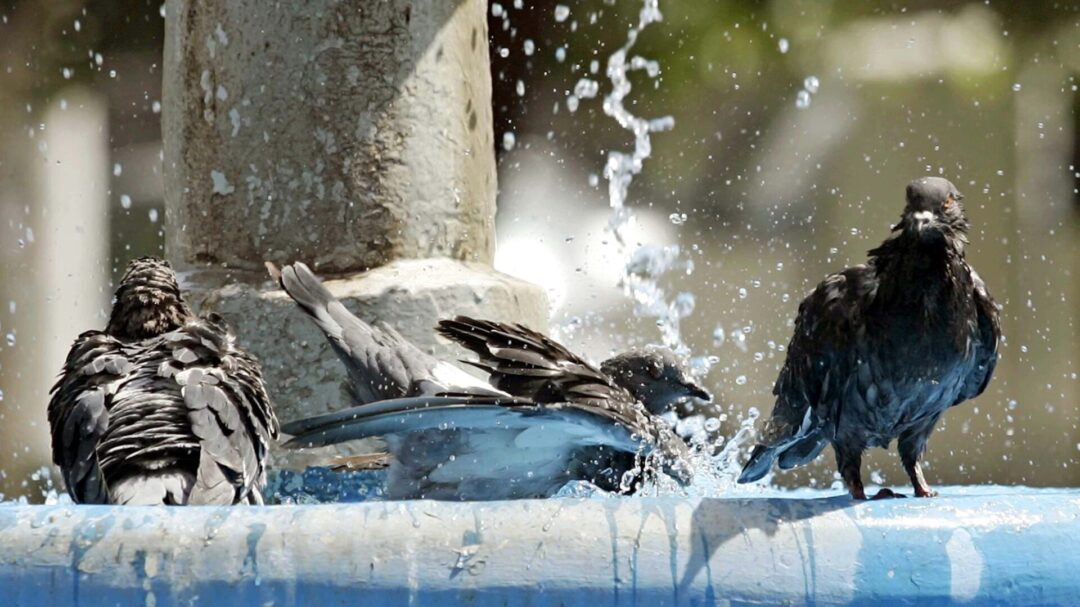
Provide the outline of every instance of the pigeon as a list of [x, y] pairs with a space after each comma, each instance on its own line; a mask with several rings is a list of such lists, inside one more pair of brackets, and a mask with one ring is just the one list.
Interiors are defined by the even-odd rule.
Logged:
[[235, 337], [226, 322], [216, 314], [196, 316], [185, 302], [172, 269], [166, 260], [142, 256], [129, 264], [117, 290], [106, 329], [82, 332], [71, 348], [48, 405], [53, 462], [60, 467], [67, 491], [75, 503], [144, 505], [261, 504], [267, 454], [279, 430], [256, 358], [236, 346]]
[[655, 412], [689, 396], [709, 400], [710, 394], [691, 380], [674, 354], [661, 348], [641, 349], [617, 356], [595, 367], [550, 338], [523, 325], [479, 320], [463, 316], [441, 321], [436, 331], [479, 356], [477, 362], [462, 361], [487, 373], [487, 382], [420, 350], [386, 325], [372, 326], [350, 314], [301, 262], [270, 273], [322, 330], [347, 369], [356, 407], [285, 424], [283, 431], [293, 436], [286, 447], [317, 447], [363, 438], [382, 437], [390, 453], [337, 458], [344, 467], [389, 467], [388, 496], [394, 499], [484, 500], [551, 497], [570, 481], [587, 481], [609, 492], [630, 493], [662, 471], [683, 483], [690, 482], [689, 448]]
[[[985, 284], [964, 257], [969, 225], [959, 190], [946, 179], [926, 176], [907, 185], [905, 210], [889, 237], [869, 254], [869, 262], [829, 275], [800, 305], [786, 360], [773, 389], [776, 400], [770, 419], [764, 425], [759, 442], [742, 471], [739, 482], [755, 482], [767, 473], [775, 461], [782, 470], [812, 462], [829, 442], [834, 448], [839, 473], [854, 499], [866, 499], [861, 476], [861, 457], [867, 447], [886, 447], [897, 438], [898, 451], [917, 498], [937, 495], [928, 485], [919, 464], [936, 423], [947, 409], [980, 395], [988, 385], [997, 360], [1000, 329], [997, 307]], [[901, 496], [884, 488], [874, 498]]]

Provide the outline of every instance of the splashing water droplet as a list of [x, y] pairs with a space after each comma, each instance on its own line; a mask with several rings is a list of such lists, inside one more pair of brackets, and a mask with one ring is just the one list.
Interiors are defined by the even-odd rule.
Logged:
[[721, 327], [717, 326], [714, 330], [713, 335], [713, 346], [720, 346], [725, 342], [726, 336], [725, 330]]
[[805, 78], [804, 83], [804, 88], [811, 94], [815, 94], [818, 92], [820, 84], [819, 80], [816, 76], [810, 75]]
[[1014, 83], [1012, 86], [1012, 91], [1017, 92], [1021, 91], [1022, 87], [1020, 83]]
[[8, 346], [12, 347], [16, 345], [16, 335], [12, 332], [8, 332], [5, 337], [5, 341]]
[[675, 225], [683, 225], [687, 220], [687, 215], [684, 213], [670, 213], [669, 218], [670, 222]]
[[744, 385], [747, 383], [747, 379], [745, 375], [738, 375], [735, 381], [737, 385]]
[[599, 84], [594, 80], [586, 78], [582, 78], [576, 83], [573, 94], [582, 99], [595, 97], [599, 91]]
[[797, 94], [795, 102], [797, 109], [807, 109], [810, 105], [810, 94], [805, 90], [800, 90]]

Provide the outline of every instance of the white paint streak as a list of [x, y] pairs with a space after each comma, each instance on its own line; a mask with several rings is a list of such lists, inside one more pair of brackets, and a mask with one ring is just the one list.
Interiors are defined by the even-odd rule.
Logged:
[[951, 598], [958, 601], [965, 602], [975, 599], [979, 593], [984, 566], [983, 558], [975, 546], [969, 533], [965, 529], [961, 528], [955, 530], [945, 547], [950, 563], [951, 574], [950, 589]]
[[240, 115], [238, 110], [235, 108], [231, 108], [228, 114], [230, 121], [232, 125], [232, 129], [231, 136], [236, 137], [240, 129], [241, 125]]
[[211, 170], [211, 177], [213, 184], [213, 193], [225, 195], [233, 193], [235, 191], [235, 187], [230, 184], [226, 176], [222, 172], [215, 170]]

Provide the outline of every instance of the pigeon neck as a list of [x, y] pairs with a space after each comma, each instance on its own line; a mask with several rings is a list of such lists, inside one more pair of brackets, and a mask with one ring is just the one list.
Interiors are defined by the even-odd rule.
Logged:
[[106, 332], [117, 339], [133, 341], [155, 337], [176, 329], [193, 317], [193, 313], [183, 300], [178, 291], [137, 284], [122, 284], [118, 290]]

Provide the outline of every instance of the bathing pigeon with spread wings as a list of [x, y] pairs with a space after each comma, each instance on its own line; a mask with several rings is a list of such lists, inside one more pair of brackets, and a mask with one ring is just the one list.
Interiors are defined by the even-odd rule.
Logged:
[[[862, 454], [869, 447], [886, 447], [896, 438], [902, 463], [919, 498], [937, 495], [926, 482], [920, 463], [932, 431], [943, 412], [983, 393], [995, 368], [1000, 334], [998, 311], [984, 283], [965, 258], [969, 223], [957, 188], [944, 178], [928, 177], [913, 181], [906, 188], [906, 206], [890, 237], [870, 253], [870, 262], [828, 276], [800, 305], [787, 357], [774, 388], [775, 406], [739, 482], [760, 480], [776, 461], [781, 470], [812, 462], [827, 444], [832, 444], [840, 473], [853, 498], [866, 499], [860, 471]], [[875, 497], [894, 496], [892, 490], [882, 489]]]
[[294, 436], [288, 446], [311, 447], [370, 437], [384, 437], [389, 453], [388, 491], [391, 498], [476, 499], [507, 499], [552, 496], [569, 481], [586, 480], [608, 491], [630, 492], [661, 470], [683, 482], [690, 481], [688, 446], [655, 414], [685, 397], [711, 398], [689, 378], [673, 353], [657, 348], [621, 354], [595, 367], [551, 339], [523, 326], [460, 317], [439, 322], [439, 333], [478, 355], [480, 361], [469, 363], [489, 374], [486, 382], [420, 350], [386, 325], [371, 326], [350, 313], [301, 262], [271, 273], [291, 297], [316, 322], [347, 369], [352, 394], [358, 404], [348, 409], [287, 424], [283, 430]]
[[195, 316], [185, 302], [169, 263], [147, 256], [130, 263], [117, 290], [109, 322], [104, 331], [92, 330], [79, 335], [70, 351], [48, 407], [54, 462], [60, 467], [68, 493], [76, 503], [158, 505], [262, 503], [266, 459], [278, 425], [264, 386], [258, 361], [235, 344], [235, 336], [218, 315]]

